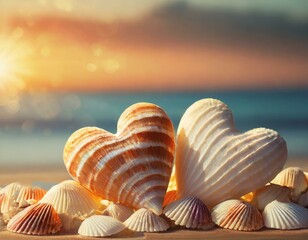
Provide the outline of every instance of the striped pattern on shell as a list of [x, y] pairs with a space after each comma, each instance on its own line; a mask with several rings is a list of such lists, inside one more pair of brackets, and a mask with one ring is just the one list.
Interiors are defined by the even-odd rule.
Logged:
[[235, 127], [231, 110], [225, 104], [218, 100], [212, 99], [203, 99], [195, 103], [186, 110], [180, 122], [177, 134], [176, 163], [175, 161], [177, 188], [177, 197], [193, 196], [197, 197], [210, 207], [227, 199], [237, 198], [262, 186], [274, 178], [283, 167], [287, 157], [287, 151], [286, 144], [282, 137], [276, 132], [270, 129], [260, 128], [253, 129], [244, 133], [240, 133]]
[[175, 147], [174, 138], [174, 129], [171, 121], [165, 112], [159, 107], [153, 104], [147, 103], [139, 103], [133, 105], [125, 110], [122, 114], [118, 122], [118, 133], [112, 134], [102, 129], [95, 127], [88, 127], [80, 129], [71, 135], [66, 144], [64, 150], [64, 162], [68, 171], [72, 177], [82, 185], [104, 199], [114, 202], [118, 202], [136, 209], [144, 207], [152, 210], [158, 214], [161, 213], [164, 197], [168, 184], [173, 164]]

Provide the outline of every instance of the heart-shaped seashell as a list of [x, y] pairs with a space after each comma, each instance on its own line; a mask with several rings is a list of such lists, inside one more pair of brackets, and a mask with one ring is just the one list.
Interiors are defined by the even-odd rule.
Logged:
[[52, 205], [56, 211], [60, 216], [62, 220], [63, 226], [63, 230], [67, 231], [78, 228], [80, 225], [82, 220], [89, 216], [92, 211], [101, 208], [100, 199], [85, 188], [81, 186], [78, 182], [71, 180], [66, 180], [52, 187], [46, 194], [39, 202], [42, 203], [48, 203]]
[[107, 216], [110, 216], [122, 222], [123, 222], [129, 218], [134, 212], [134, 210], [130, 208], [119, 203], [112, 203], [112, 201], [104, 211], [103, 214]]
[[170, 227], [168, 223], [162, 218], [157, 215], [150, 210], [145, 208], [142, 208], [138, 210], [127, 219], [124, 223], [128, 229], [138, 232], [160, 232], [165, 231]]
[[24, 200], [28, 200], [33, 199], [38, 201], [43, 198], [47, 191], [39, 187], [34, 186], [24, 186], [22, 187], [21, 187], [20, 191], [17, 197], [16, 202], [19, 203], [19, 207], [23, 201]]
[[272, 183], [279, 185], [288, 187], [292, 189], [291, 194], [291, 199], [296, 202], [301, 194], [302, 193], [306, 191], [308, 187], [308, 183], [305, 175], [301, 168], [295, 167], [289, 167], [280, 172], [271, 182]]
[[177, 135], [176, 161], [175, 165], [176, 169], [177, 193], [179, 199], [188, 196], [193, 196], [197, 197], [210, 207], [227, 199], [236, 198], [263, 186], [276, 176], [277, 173], [282, 169], [287, 157], [287, 149], [285, 141], [273, 130], [262, 128], [253, 129], [244, 133], [239, 133], [234, 126], [232, 112], [225, 104], [218, 100], [212, 99], [203, 99], [195, 103], [187, 109], [182, 118], [179, 125]]
[[291, 202], [286, 203], [275, 200], [268, 204], [265, 208], [263, 212], [263, 217], [265, 226], [269, 228], [280, 229], [293, 229], [308, 228], [308, 209], [296, 204]]
[[187, 197], [173, 202], [168, 205], [163, 209], [163, 213], [164, 213], [166, 217], [174, 221], [175, 225], [185, 226], [187, 228], [197, 229], [201, 229], [206, 230], [214, 227], [214, 223], [211, 219], [211, 215], [207, 207], [202, 201], [197, 198], [193, 197]]
[[64, 149], [64, 161], [67, 169], [71, 176], [82, 185], [104, 199], [121, 203], [125, 205], [136, 209], [144, 207], [150, 209], [159, 215], [162, 210], [162, 206], [169, 180], [173, 164], [175, 144], [174, 141], [174, 129], [171, 121], [165, 112], [159, 107], [153, 104], [147, 103], [139, 103], [133, 105], [124, 111], [120, 117], [118, 123], [118, 132], [114, 135], [102, 129], [94, 127], [89, 127], [83, 128], [73, 133], [68, 140]]
[[263, 211], [266, 205], [270, 203], [275, 200], [277, 200], [283, 202], [290, 202], [290, 199], [291, 191], [289, 188], [278, 185], [273, 184], [269, 184], [258, 189], [256, 191], [253, 198], [252, 202], [256, 205], [259, 210]]
[[257, 208], [249, 203], [238, 200], [227, 200], [215, 206], [212, 210], [212, 219], [218, 226], [229, 229], [233, 230], [248, 231], [253, 231], [261, 229], [264, 225], [262, 215]]
[[114, 217], [99, 215], [94, 215], [84, 220], [80, 226], [78, 233], [83, 236], [92, 237], [101, 237], [110, 236], [118, 233], [124, 230], [126, 227], [123, 223], [118, 220], [113, 218]]
[[42, 203], [38, 203], [31, 206], [22, 211], [13, 217], [9, 222], [7, 226], [7, 229], [12, 232], [24, 234], [35, 235], [45, 235], [58, 232], [61, 228], [62, 224], [60, 218], [54, 209], [51, 204]]

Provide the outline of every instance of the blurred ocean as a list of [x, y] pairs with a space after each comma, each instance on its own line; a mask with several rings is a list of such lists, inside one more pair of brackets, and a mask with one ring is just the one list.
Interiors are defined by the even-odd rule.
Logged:
[[284, 138], [288, 144], [289, 158], [299, 158], [308, 163], [308, 89], [300, 90], [284, 90], [232, 91], [198, 92], [124, 93], [36, 93], [19, 95], [15, 100], [8, 104], [0, 106], [0, 167], [18, 167], [22, 168], [38, 166], [63, 166], [62, 151], [67, 138], [78, 128], [86, 126], [97, 126], [115, 133], [118, 118], [125, 109], [132, 104], [139, 102], [151, 102], [160, 106], [168, 113], [176, 129], [180, 119], [184, 112], [192, 103], [203, 98], [217, 98], [226, 103], [232, 109], [237, 128], [242, 131], [257, 127], [271, 128], [279, 132]]

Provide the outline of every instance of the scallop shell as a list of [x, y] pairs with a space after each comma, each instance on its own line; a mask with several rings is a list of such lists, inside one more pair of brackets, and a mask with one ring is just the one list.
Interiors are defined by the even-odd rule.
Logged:
[[203, 99], [195, 103], [186, 110], [179, 124], [177, 135], [176, 160], [175, 164], [176, 172], [177, 190], [178, 198], [182, 198], [186, 196], [193, 196], [197, 197], [210, 207], [227, 199], [238, 198], [245, 194], [263, 186], [276, 176], [283, 167], [287, 157], [287, 149], [286, 144], [282, 137], [276, 132], [272, 130], [263, 128], [259, 128], [248, 131], [244, 133], [239, 133], [234, 124], [231, 110], [225, 104], [218, 100], [212, 99]]
[[38, 201], [43, 198], [43, 197], [46, 193], [46, 190], [43, 189], [39, 187], [28, 186], [25, 186], [21, 187], [20, 191], [16, 199], [16, 202], [21, 203], [23, 199], [24, 200], [27, 200], [34, 199]]
[[269, 228], [282, 229], [291, 229], [308, 228], [308, 209], [296, 204], [291, 202], [285, 203], [275, 200], [268, 204], [265, 208], [263, 212], [263, 217], [265, 226]]
[[304, 207], [308, 207], [308, 191], [304, 192], [306, 193], [302, 193], [299, 197], [298, 202], [298, 204]]
[[15, 207], [15, 202], [22, 187], [23, 186], [16, 182], [8, 185], [2, 189], [1, 190], [2, 201], [1, 202], [1, 213], [5, 213], [3, 214], [9, 213], [12, 209], [12, 207]]
[[134, 210], [128, 207], [118, 203], [113, 203], [111, 202], [108, 206], [103, 213], [105, 215], [110, 216], [122, 222], [123, 222], [129, 218], [134, 212]]
[[233, 230], [248, 231], [252, 231], [261, 229], [264, 225], [262, 215], [257, 208], [249, 203], [238, 200], [227, 200], [215, 206], [212, 210], [212, 219], [218, 226], [229, 229]]
[[291, 189], [279, 185], [271, 184], [258, 189], [255, 194], [253, 199], [253, 203], [256, 205], [259, 210], [263, 211], [266, 205], [275, 200], [277, 200], [283, 202], [289, 202], [290, 200]]
[[83, 236], [92, 237], [101, 237], [110, 236], [118, 233], [124, 230], [126, 227], [123, 223], [118, 220], [113, 218], [114, 217], [99, 215], [93, 215], [83, 221], [78, 231], [79, 234]]
[[52, 187], [46, 194], [39, 202], [42, 203], [48, 203], [52, 205], [60, 216], [62, 220], [63, 224], [63, 229], [66, 231], [79, 227], [81, 221], [78, 220], [84, 220], [92, 211], [100, 208], [100, 199], [96, 196], [83, 187], [78, 183], [72, 180], [66, 180]]
[[10, 220], [7, 226], [7, 229], [12, 232], [25, 234], [36, 235], [45, 235], [58, 232], [61, 228], [62, 224], [60, 219], [58, 215], [54, 209], [51, 204], [39, 203], [27, 208], [16, 215]]
[[176, 194], [176, 190], [170, 190], [172, 191], [168, 191], [165, 196], [163, 204], [163, 208], [164, 207], [172, 202], [176, 200], [177, 196]]
[[171, 121], [165, 112], [159, 107], [153, 104], [147, 103], [139, 103], [133, 105], [124, 111], [118, 121], [118, 130], [117, 134], [112, 134], [102, 129], [94, 127], [88, 127], [80, 129], [71, 135], [66, 144], [64, 150], [64, 162], [68, 171], [72, 177], [82, 185], [104, 199], [114, 202], [118, 202], [135, 209], [144, 207], [150, 209], [159, 215], [162, 210], [162, 206], [169, 180], [174, 160], [174, 151], [175, 147], [174, 138], [174, 129]]
[[170, 227], [168, 223], [162, 218], [157, 215], [150, 210], [145, 208], [142, 208], [138, 210], [127, 219], [124, 223], [128, 229], [139, 232], [160, 232], [165, 231]]
[[214, 227], [214, 224], [211, 219], [211, 215], [205, 204], [197, 198], [193, 197], [186, 197], [186, 198], [175, 201], [166, 206], [163, 211], [166, 217], [174, 221], [176, 225], [185, 226], [186, 228], [201, 229], [209, 229]]
[[279, 185], [288, 187], [292, 189], [291, 193], [291, 197], [293, 201], [297, 201], [300, 194], [306, 191], [308, 186], [307, 180], [305, 175], [301, 168], [295, 167], [289, 167], [280, 172], [271, 182], [272, 183]]

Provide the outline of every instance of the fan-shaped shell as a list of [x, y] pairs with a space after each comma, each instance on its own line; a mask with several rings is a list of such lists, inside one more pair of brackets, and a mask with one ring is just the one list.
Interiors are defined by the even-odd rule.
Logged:
[[172, 202], [176, 200], [177, 196], [176, 194], [176, 190], [170, 190], [172, 191], [168, 191], [165, 196], [163, 204], [164, 207]]
[[128, 229], [139, 232], [160, 232], [165, 231], [170, 227], [168, 223], [162, 218], [157, 215], [150, 210], [145, 208], [142, 208], [138, 210], [127, 219], [124, 223]]
[[16, 182], [8, 185], [2, 189], [1, 190], [2, 201], [1, 202], [1, 213], [9, 213], [14, 205], [20, 191], [22, 187], [23, 186]]
[[103, 198], [114, 202], [118, 202], [135, 209], [145, 207], [151, 209], [158, 214], [161, 214], [163, 201], [165, 195], [173, 165], [175, 144], [174, 141], [174, 129], [171, 121], [165, 112], [159, 107], [153, 104], [147, 103], [139, 103], [133, 105], [124, 111], [118, 121], [118, 130], [117, 134], [112, 134], [102, 129], [94, 127], [88, 127], [80, 129], [71, 135], [66, 144], [64, 150], [64, 162], [71, 176], [82, 185]]
[[289, 188], [278, 185], [272, 184], [270, 184], [258, 189], [255, 194], [253, 199], [253, 203], [256, 205], [259, 210], [263, 211], [266, 205], [275, 200], [277, 200], [283, 202], [288, 202], [290, 201], [290, 197], [291, 191]]
[[304, 207], [308, 207], [308, 191], [304, 192], [306, 193], [302, 193], [299, 197], [298, 202], [298, 204]]
[[43, 197], [46, 193], [46, 190], [43, 189], [39, 187], [27, 186], [22, 186], [18, 195], [16, 199], [16, 202], [21, 203], [23, 199], [24, 200], [28, 200], [33, 199], [38, 201], [43, 198]]
[[212, 219], [218, 226], [229, 229], [233, 230], [248, 231], [252, 231], [261, 229], [264, 225], [262, 215], [257, 208], [249, 203], [238, 200], [227, 200], [215, 206], [212, 210]]
[[285, 203], [274, 200], [274, 201], [268, 204], [265, 208], [263, 212], [264, 223], [266, 227], [270, 228], [281, 229], [291, 229], [308, 228], [308, 209], [296, 204], [291, 202]]
[[112, 203], [112, 201], [104, 211], [103, 214], [109, 216], [110, 216], [122, 222], [123, 222], [129, 218], [134, 212], [134, 210], [128, 207], [118, 203]]
[[306, 191], [308, 186], [307, 180], [305, 175], [301, 168], [295, 167], [289, 167], [280, 172], [271, 182], [272, 183], [279, 185], [288, 187], [292, 189], [291, 196], [293, 201], [297, 201], [297, 200], [301, 193]]
[[209, 208], [227, 199], [238, 198], [245, 194], [263, 186], [276, 176], [276, 175], [283, 167], [287, 157], [287, 151], [286, 144], [282, 137], [276, 132], [270, 129], [260, 128], [255, 129], [242, 133], [238, 132], [235, 127], [231, 110], [225, 104], [218, 100], [212, 99], [203, 99], [195, 103], [186, 110], [179, 124], [177, 135], [176, 160], [175, 164], [178, 198], [189, 196], [194, 196], [201, 199]]
[[211, 215], [205, 204], [197, 198], [193, 197], [186, 197], [186, 198], [175, 201], [171, 203], [164, 208], [163, 212], [165, 216], [174, 221], [176, 225], [185, 226], [186, 228], [201, 229], [209, 229], [214, 227], [214, 224], [211, 219]]
[[58, 232], [61, 228], [62, 224], [60, 219], [58, 215], [54, 209], [51, 204], [42, 203], [38, 203], [27, 208], [16, 215], [10, 220], [7, 226], [7, 229], [12, 232], [25, 234], [36, 235], [45, 235]]
[[74, 222], [74, 219], [77, 220], [81, 219], [82, 220], [88, 216], [89, 216], [92, 211], [100, 208], [100, 199], [89, 191], [83, 187], [78, 183], [72, 180], [66, 180], [52, 187], [46, 194], [39, 202], [42, 203], [51, 203], [55, 210], [59, 213], [63, 223], [63, 230], [67, 231], [73, 228], [79, 227], [80, 221]]
[[78, 231], [79, 234], [83, 236], [94, 237], [101, 237], [110, 236], [118, 233], [124, 230], [126, 227], [123, 223], [118, 220], [113, 218], [114, 217], [99, 215], [93, 215], [83, 221]]

